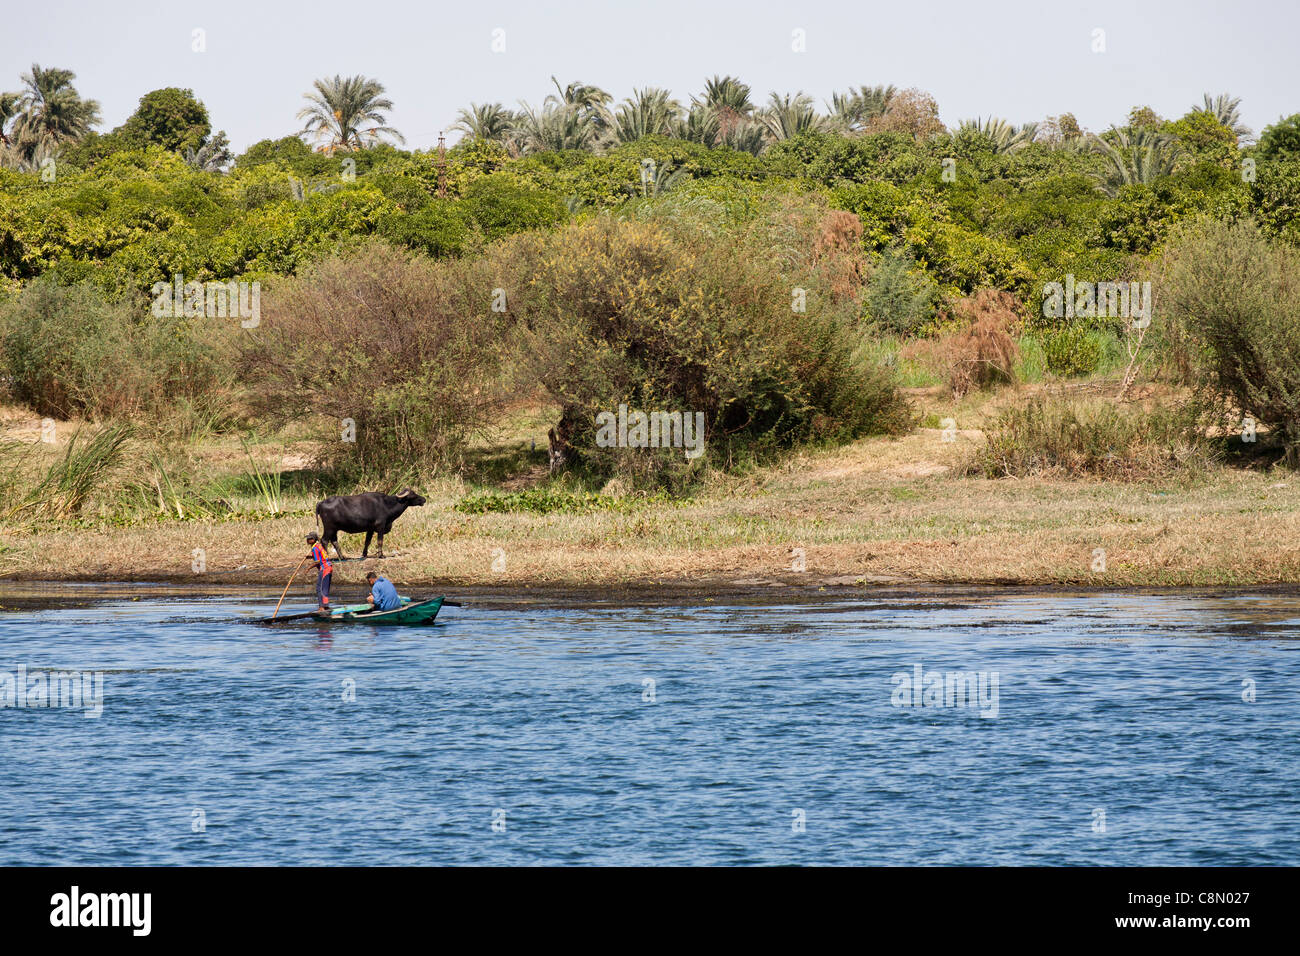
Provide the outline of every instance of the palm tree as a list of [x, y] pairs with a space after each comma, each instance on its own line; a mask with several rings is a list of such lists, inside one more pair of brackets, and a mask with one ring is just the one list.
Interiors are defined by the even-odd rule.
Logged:
[[98, 101], [81, 98], [72, 83], [76, 76], [72, 71], [56, 68], [44, 69], [34, 63], [30, 72], [20, 77], [26, 87], [13, 105], [20, 111], [12, 128], [16, 145], [25, 158], [30, 159], [38, 152], [49, 153], [61, 145], [84, 136], [100, 121]]
[[29, 153], [23, 152], [15, 142], [9, 145], [0, 144], [0, 168], [26, 173], [41, 173], [47, 161], [56, 160], [60, 151], [57, 147], [47, 143], [39, 145]]
[[1105, 171], [1093, 175], [1098, 181], [1097, 188], [1113, 199], [1124, 186], [1137, 183], [1150, 183], [1159, 177], [1172, 173], [1182, 152], [1173, 137], [1145, 128], [1132, 132], [1112, 127], [1110, 133], [1113, 143], [1092, 134], [1090, 141], [1091, 150], [1103, 154], [1105, 161]]
[[511, 137], [514, 125], [514, 115], [500, 103], [482, 104], [471, 103], [469, 108], [459, 110], [457, 122], [451, 128], [464, 132], [469, 138], [490, 142], [507, 143]]
[[592, 146], [604, 145], [610, 140], [613, 121], [608, 107], [614, 98], [601, 88], [575, 81], [562, 88], [556, 77], [552, 76], [552, 81], [558, 93], [548, 95], [547, 103], [555, 107], [572, 109], [578, 114], [580, 121], [589, 126]]
[[562, 88], [555, 77], [551, 76], [552, 81], [556, 88], [558, 94], [549, 94], [548, 100], [562, 106], [572, 106], [583, 110], [596, 111], [603, 109], [612, 101], [612, 96], [601, 88], [575, 81]]
[[229, 141], [224, 131], [218, 131], [196, 150], [192, 147], [186, 148], [184, 156], [185, 162], [192, 168], [200, 171], [213, 172], [222, 172], [234, 157], [229, 148]]
[[728, 130], [724, 130], [718, 141], [718, 145], [726, 146], [738, 152], [747, 152], [757, 157], [767, 145], [767, 130], [764, 125], [754, 120], [746, 120], [743, 124], [732, 127]]
[[725, 108], [740, 116], [748, 115], [755, 107], [751, 100], [751, 87], [737, 78], [730, 76], [720, 77], [716, 75], [706, 81], [704, 92], [700, 100], [710, 106], [720, 109]]
[[677, 134], [680, 128], [684, 111], [680, 103], [671, 97], [669, 91], [659, 88], [647, 88], [633, 91], [633, 96], [623, 101], [613, 115], [612, 137], [619, 143], [627, 143], [649, 136], [672, 136]]
[[528, 153], [569, 150], [579, 150], [591, 148], [595, 145], [595, 129], [576, 105], [558, 106], [549, 97], [540, 110], [536, 109], [521, 101], [521, 111], [515, 115], [513, 125], [513, 137], [521, 152]]
[[12, 120], [19, 115], [20, 108], [21, 94], [10, 92], [0, 92], [0, 146], [9, 146], [11, 142], [5, 131]]
[[850, 133], [864, 130], [872, 120], [886, 113], [897, 91], [893, 85], [885, 86], [879, 85], [874, 87], [860, 86], [856, 90], [852, 88], [845, 94], [833, 93], [829, 106], [832, 119], [844, 132]]
[[734, 76], [715, 76], [705, 81], [705, 88], [701, 96], [693, 98], [692, 113], [697, 115], [688, 119], [685, 137], [691, 138], [694, 127], [717, 128], [711, 140], [699, 140], [713, 146], [721, 145], [758, 155], [767, 144], [767, 128], [754, 116], [755, 106], [751, 98], [752, 88]]
[[725, 145], [735, 150], [758, 154], [766, 144], [765, 129], [753, 116], [754, 105], [751, 99], [751, 87], [734, 77], [715, 76], [707, 80], [701, 96], [692, 97], [692, 105], [678, 133], [681, 138], [711, 146]]
[[655, 169], [643, 167], [641, 175], [642, 195], [649, 197], [657, 197], [667, 192], [675, 186], [680, 180], [692, 178], [684, 168], [674, 169], [672, 163], [668, 161], [663, 167]]
[[359, 75], [345, 79], [337, 75], [330, 79], [319, 79], [314, 82], [315, 92], [304, 94], [310, 105], [299, 111], [298, 118], [306, 122], [299, 134], [320, 140], [319, 150], [328, 153], [361, 149], [374, 144], [382, 137], [388, 137], [400, 143], [405, 141], [399, 131], [388, 126], [385, 112], [393, 108], [392, 101], [383, 96], [384, 88], [378, 81]]
[[978, 119], [961, 121], [958, 128], [958, 134], [967, 133], [985, 138], [991, 143], [994, 153], [999, 154], [1017, 152], [1033, 141], [1038, 132], [1039, 123], [1030, 123], [1018, 127], [1001, 118], [989, 117], [985, 122]]
[[801, 92], [781, 96], [774, 92], [770, 94], [768, 107], [761, 113], [760, 118], [770, 138], [775, 142], [791, 138], [801, 133], [825, 131], [827, 120], [816, 113], [811, 97]]
[[732, 129], [751, 123], [754, 109], [750, 86], [731, 76], [721, 77], [716, 75], [706, 81], [703, 96], [694, 100], [695, 104], [709, 108], [716, 114], [719, 126], [719, 135], [725, 138]]
[[680, 124], [677, 134], [682, 139], [712, 147], [719, 142], [721, 131], [721, 127], [718, 112], [714, 108], [696, 101], [692, 104], [684, 122]]
[[1239, 110], [1241, 99], [1225, 93], [1214, 97], [1207, 93], [1203, 95], [1203, 106], [1192, 106], [1192, 112], [1208, 112], [1222, 125], [1232, 131], [1239, 141], [1251, 136], [1253, 131], [1241, 121]]

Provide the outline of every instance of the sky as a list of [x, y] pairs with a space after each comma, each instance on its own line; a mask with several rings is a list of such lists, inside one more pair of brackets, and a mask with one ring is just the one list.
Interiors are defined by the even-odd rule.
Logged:
[[936, 98], [945, 124], [992, 114], [1020, 124], [1071, 111], [1085, 129], [1100, 131], [1123, 122], [1132, 106], [1149, 105], [1166, 118], [1180, 117], [1206, 93], [1241, 96], [1242, 119], [1256, 131], [1300, 109], [1300, 4], [1295, 0], [1128, 0], [1124, 2], [925, 0], [879, 3], [862, 0], [710, 0], [478, 2], [451, 4], [412, 0], [336, 0], [199, 3], [191, 0], [46, 0], [34, 3], [0, 0], [0, 90], [17, 90], [31, 63], [72, 69], [80, 93], [101, 102], [102, 132], [121, 124], [149, 90], [170, 86], [189, 88], [207, 105], [214, 129], [225, 129], [236, 153], [261, 139], [296, 133], [304, 95], [316, 77], [362, 74], [382, 81], [395, 105], [389, 122], [406, 135], [409, 148], [430, 148], [455, 121], [458, 110], [472, 102], [539, 103], [552, 88], [550, 77], [599, 85], [620, 100], [641, 86], [666, 86], [685, 104], [713, 74], [737, 76], [753, 87], [757, 103], [773, 91], [810, 93], [820, 104], [851, 86], [884, 84], [925, 89]]

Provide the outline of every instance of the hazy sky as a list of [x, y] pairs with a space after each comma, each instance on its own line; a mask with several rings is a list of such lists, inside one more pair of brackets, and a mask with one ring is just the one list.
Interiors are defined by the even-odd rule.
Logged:
[[[1244, 120], [1255, 130], [1300, 110], [1300, 4], [1295, 0], [1126, 0], [1119, 2], [928, 0], [889, 3], [805, 0], [595, 2], [560, 0], [442, 3], [411, 0], [315, 0], [309, 3], [233, 0], [219, 4], [178, 0], [0, 1], [0, 89], [15, 89], [32, 62], [73, 69], [80, 92], [101, 101], [104, 131], [125, 121], [146, 91], [166, 86], [191, 87], [239, 152], [257, 140], [295, 132], [303, 94], [317, 76], [361, 73], [383, 81], [396, 105], [390, 119], [414, 148], [428, 148], [469, 102], [539, 103], [551, 89], [550, 76], [600, 85], [621, 100], [636, 86], [665, 86], [686, 103], [711, 74], [737, 74], [764, 101], [769, 91], [812, 93], [820, 105], [835, 90], [882, 83], [921, 87], [936, 96], [945, 123], [992, 113], [1018, 123], [1072, 111], [1084, 127], [1097, 131], [1124, 120], [1131, 106], [1148, 104], [1164, 117], [1179, 117], [1206, 92], [1240, 95]], [[792, 51], [792, 31], [805, 31], [807, 52]], [[194, 29], [206, 32], [206, 52], [192, 51]], [[505, 52], [493, 52], [493, 30], [504, 30]], [[1093, 52], [1094, 29], [1104, 30], [1105, 52]]]

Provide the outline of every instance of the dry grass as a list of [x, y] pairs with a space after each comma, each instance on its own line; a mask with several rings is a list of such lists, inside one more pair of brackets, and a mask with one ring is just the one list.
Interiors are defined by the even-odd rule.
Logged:
[[[1256, 585], [1300, 582], [1300, 477], [1215, 466], [1199, 476], [1156, 484], [1071, 480], [992, 480], [961, 475], [983, 437], [980, 429], [1006, 402], [1023, 400], [1025, 389], [954, 399], [921, 391], [913, 396], [926, 416], [951, 417], [959, 425], [951, 442], [931, 427], [898, 439], [876, 438], [833, 450], [806, 453], [743, 476], [714, 476], [692, 501], [679, 504], [652, 503], [578, 514], [462, 514], [453, 506], [470, 489], [458, 479], [423, 488], [429, 502], [401, 518], [387, 542], [390, 557], [382, 562], [337, 564], [336, 588], [360, 588], [364, 571], [377, 564], [399, 585], [628, 586], [653, 582], [694, 586], [772, 580], [806, 584], [893, 581], [1105, 585], [1109, 586]], [[201, 580], [205, 583], [282, 583], [304, 550], [302, 535], [312, 527], [310, 516], [256, 520], [170, 522], [79, 532], [46, 526], [34, 537], [0, 527], [0, 577], [26, 579]], [[190, 569], [196, 547], [205, 551], [207, 572], [197, 575]], [[804, 549], [807, 571], [793, 572], [794, 549]], [[533, 410], [520, 411], [529, 429], [545, 421]], [[311, 500], [287, 499], [285, 507], [310, 512]], [[359, 554], [361, 537], [345, 536], [345, 552]], [[1096, 550], [1106, 552], [1106, 571], [1092, 571]]]

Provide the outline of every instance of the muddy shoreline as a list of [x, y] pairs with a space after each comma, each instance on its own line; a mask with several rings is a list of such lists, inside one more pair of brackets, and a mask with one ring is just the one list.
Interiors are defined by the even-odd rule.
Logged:
[[[1188, 586], [1147, 586], [1008, 583], [961, 583], [914, 581], [902, 579], [846, 583], [842, 578], [793, 581], [787, 578], [747, 579], [717, 579], [594, 586], [556, 583], [484, 585], [464, 585], [442, 581], [403, 584], [403, 592], [422, 595], [444, 594], [469, 606], [521, 610], [531, 608], [597, 609], [605, 607], [694, 607], [711, 605], [792, 605], [855, 600], [915, 602], [929, 600], [946, 603], [1002, 597], [1043, 595], [1064, 596], [1107, 593], [1142, 594], [1182, 594], [1191, 597], [1298, 594], [1294, 585]], [[183, 601], [241, 596], [256, 602], [277, 601], [282, 588], [264, 583], [156, 578], [149, 580], [72, 577], [55, 580], [0, 579], [0, 612], [86, 607], [109, 601], [140, 600]], [[288, 595], [286, 607], [312, 600], [310, 589], [295, 587]], [[336, 586], [336, 600], [363, 588], [349, 581]]]

